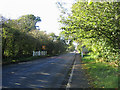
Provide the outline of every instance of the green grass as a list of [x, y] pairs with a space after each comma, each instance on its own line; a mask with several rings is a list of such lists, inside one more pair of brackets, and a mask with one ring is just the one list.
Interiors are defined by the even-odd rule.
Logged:
[[87, 55], [82, 58], [83, 67], [86, 71], [87, 75], [89, 76], [89, 80], [92, 87], [97, 88], [118, 88], [118, 69], [116, 68], [114, 68], [109, 65], [105, 63], [96, 62], [96, 61], [93, 57], [95, 56]]
[[21, 62], [25, 62], [34, 60], [42, 58], [49, 57], [49, 55], [47, 56], [35, 56], [27, 57], [23, 57], [15, 59], [4, 59], [2, 62], [3, 65], [12, 64]]

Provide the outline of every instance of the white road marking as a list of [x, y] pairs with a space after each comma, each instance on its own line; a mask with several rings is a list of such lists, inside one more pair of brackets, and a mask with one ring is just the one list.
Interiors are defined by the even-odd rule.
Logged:
[[72, 78], [75, 66], [76, 61], [75, 59], [72, 69], [70, 76], [70, 77], [66, 86], [66, 90], [69, 90], [70, 86], [71, 86]]

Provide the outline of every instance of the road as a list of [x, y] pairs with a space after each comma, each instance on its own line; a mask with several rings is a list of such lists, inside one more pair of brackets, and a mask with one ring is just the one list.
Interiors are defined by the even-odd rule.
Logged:
[[60, 88], [68, 72], [69, 71], [74, 59], [75, 53], [74, 53], [63, 54], [65, 55], [56, 56], [52, 57], [44, 58], [37, 60], [15, 64], [4, 66], [3, 65], [2, 71], [3, 69], [2, 78], [2, 84], [3, 88]]

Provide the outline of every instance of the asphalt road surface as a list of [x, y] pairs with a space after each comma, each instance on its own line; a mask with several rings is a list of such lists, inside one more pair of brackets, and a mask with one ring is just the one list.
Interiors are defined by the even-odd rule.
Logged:
[[3, 88], [60, 88], [68, 72], [69, 71], [74, 59], [75, 53], [68, 53], [63, 55], [51, 57], [41, 59], [33, 61], [18, 63], [19, 64], [15, 64], [4, 66], [3, 65], [2, 72], [2, 84]]

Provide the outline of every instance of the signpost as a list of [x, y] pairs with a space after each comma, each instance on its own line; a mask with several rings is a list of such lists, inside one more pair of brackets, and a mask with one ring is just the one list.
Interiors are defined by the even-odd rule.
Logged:
[[45, 46], [43, 44], [42, 49], [45, 50]]
[[47, 55], [47, 51], [45, 51], [46, 47], [47, 46], [43, 45], [42, 48], [43, 51], [33, 51], [33, 56], [43, 56]]

